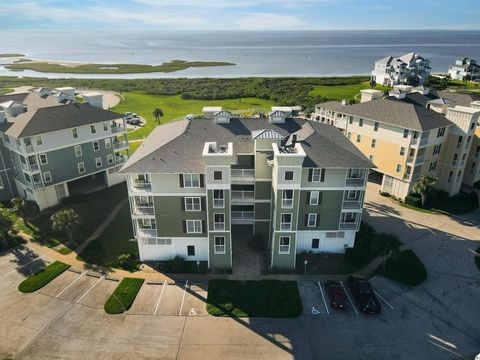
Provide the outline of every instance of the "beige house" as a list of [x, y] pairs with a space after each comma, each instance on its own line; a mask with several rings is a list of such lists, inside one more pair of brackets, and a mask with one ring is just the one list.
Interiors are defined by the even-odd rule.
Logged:
[[462, 184], [472, 185], [480, 179], [480, 131], [478, 125], [480, 110], [480, 102], [475, 95], [430, 91], [422, 86], [418, 87], [398, 85], [386, 96], [378, 90], [361, 90], [361, 103], [348, 105], [344, 102], [325, 102], [317, 105], [312, 120], [333, 125], [340, 129], [377, 167], [376, 171], [383, 174], [381, 187], [381, 191], [403, 199], [412, 189], [413, 184], [423, 175], [432, 174], [439, 179], [438, 188], [446, 191], [451, 195], [457, 194]]

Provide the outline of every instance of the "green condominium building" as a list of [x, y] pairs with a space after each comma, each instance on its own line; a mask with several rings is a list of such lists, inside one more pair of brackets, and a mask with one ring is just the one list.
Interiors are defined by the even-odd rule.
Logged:
[[269, 250], [271, 268], [294, 269], [297, 254], [303, 251], [342, 253], [354, 244], [355, 234], [359, 227], [368, 172], [373, 164], [334, 127], [295, 118], [287, 111], [274, 110], [264, 118], [238, 118], [221, 108], [204, 108], [204, 117], [159, 125], [119, 171], [126, 174], [134, 233], [142, 261], [158, 261], [171, 259], [177, 255], [193, 261], [208, 261], [209, 268], [231, 268], [236, 245], [233, 239], [239, 225], [250, 226], [249, 236], [257, 235]]

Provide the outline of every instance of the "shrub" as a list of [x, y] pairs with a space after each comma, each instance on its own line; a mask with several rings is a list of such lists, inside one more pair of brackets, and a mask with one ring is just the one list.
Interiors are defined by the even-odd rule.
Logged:
[[35, 215], [39, 213], [39, 208], [37, 204], [35, 202], [16, 197], [11, 200], [11, 204], [14, 210], [19, 216], [24, 217], [30, 217]]
[[404, 204], [410, 205], [416, 207], [422, 207], [422, 200], [420, 195], [416, 194], [410, 194], [406, 196], [404, 202], [406, 203]]
[[105, 313], [113, 314], [117, 314], [122, 313], [130, 308], [138, 293], [145, 279], [133, 278], [124, 278], [119, 284], [115, 290], [112, 294], [108, 299], [104, 306]]

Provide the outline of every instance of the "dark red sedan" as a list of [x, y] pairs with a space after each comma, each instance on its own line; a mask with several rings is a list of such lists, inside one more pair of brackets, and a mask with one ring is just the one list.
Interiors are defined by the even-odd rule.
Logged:
[[344, 288], [339, 282], [335, 281], [327, 281], [325, 284], [325, 289], [330, 302], [331, 307], [336, 310], [343, 310], [347, 309], [347, 299]]

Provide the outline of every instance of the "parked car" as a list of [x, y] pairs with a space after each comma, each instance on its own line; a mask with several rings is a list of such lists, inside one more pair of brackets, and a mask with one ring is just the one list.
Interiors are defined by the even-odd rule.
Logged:
[[377, 314], [381, 313], [381, 306], [369, 282], [365, 279], [360, 277], [354, 276], [350, 276], [348, 279], [348, 285], [351, 292], [355, 300], [359, 307], [359, 310], [367, 314]]
[[339, 282], [335, 281], [327, 281], [325, 284], [325, 288], [327, 295], [329, 299], [331, 308], [338, 310], [343, 310], [347, 309], [347, 299], [345, 291], [343, 287]]
[[141, 120], [137, 118], [133, 119], [129, 120], [131, 121], [127, 121], [128, 124], [137, 126], [140, 125], [141, 125]]

